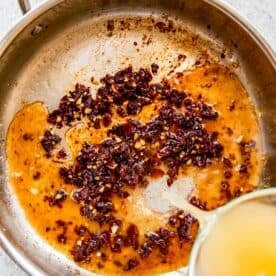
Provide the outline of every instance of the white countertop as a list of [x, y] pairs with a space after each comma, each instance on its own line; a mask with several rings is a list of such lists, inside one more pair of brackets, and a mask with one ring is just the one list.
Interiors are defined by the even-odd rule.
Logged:
[[[224, 2], [227, 2], [243, 16], [259, 31], [272, 47], [276, 51], [276, 0], [224, 0]], [[5, 34], [22, 15], [20, 10], [17, 4], [17, 0], [0, 0], [0, 40]], [[0, 276], [25, 276], [26, 274], [6, 255], [4, 251], [0, 247]], [[34, 6], [43, 1], [41, 0], [30, 0], [31, 4]]]

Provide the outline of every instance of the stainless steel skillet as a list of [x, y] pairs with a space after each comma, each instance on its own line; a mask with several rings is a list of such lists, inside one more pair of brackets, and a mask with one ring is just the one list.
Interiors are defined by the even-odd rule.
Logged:
[[[0, 85], [1, 101], [0, 105], [1, 145], [0, 230], [0, 242], [7, 252], [25, 271], [32, 275], [69, 275], [86, 272], [64, 258], [41, 240], [27, 223], [9, 187], [5, 171], [5, 137], [8, 126], [16, 111], [26, 103], [42, 99], [50, 109], [54, 107], [61, 95], [79, 81], [91, 86], [90, 79], [92, 75], [97, 79], [107, 73], [111, 73], [130, 64], [135, 67], [148, 66], [153, 62], [158, 62], [164, 75], [171, 71], [170, 65], [175, 64], [178, 54], [184, 53], [188, 57], [182, 67], [176, 69], [180, 71], [191, 65], [197, 60], [222, 63], [227, 65], [238, 74], [253, 100], [260, 115], [265, 150], [268, 158], [262, 179], [266, 183], [275, 183], [276, 151], [276, 64], [273, 52], [256, 31], [225, 5], [215, 0], [176, 0], [172, 1], [160, 0], [51, 0], [44, 3], [25, 15], [0, 44]], [[174, 23], [177, 32], [162, 32], [152, 24], [152, 18], [157, 22], [164, 22], [167, 27], [171, 19]], [[107, 28], [107, 20], [114, 20], [114, 31]], [[221, 53], [225, 53], [225, 58], [221, 60]]]

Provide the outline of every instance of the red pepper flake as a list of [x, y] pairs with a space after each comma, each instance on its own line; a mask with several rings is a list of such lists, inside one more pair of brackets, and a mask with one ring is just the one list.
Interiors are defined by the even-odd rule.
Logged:
[[28, 141], [33, 141], [34, 137], [32, 134], [28, 133], [24, 133], [22, 137], [23, 137], [23, 140]]
[[117, 110], [118, 115], [120, 115], [122, 117], [126, 117], [127, 115], [127, 114], [126, 110], [122, 107], [118, 107]]
[[59, 150], [56, 157], [59, 159], [65, 159], [67, 156], [67, 154], [65, 150], [64, 149], [60, 149], [62, 150]]
[[226, 127], [226, 131], [229, 136], [232, 136], [234, 132], [233, 131], [230, 127]]
[[112, 120], [111, 119], [111, 114], [109, 113], [107, 113], [103, 115], [103, 124], [106, 128], [107, 127], [110, 125]]
[[225, 167], [229, 168], [233, 168], [233, 164], [232, 164], [231, 160], [225, 157], [223, 157], [223, 160], [222, 160]]
[[190, 198], [189, 202], [193, 205], [197, 207], [202, 210], [207, 210], [207, 206], [206, 208], [207, 202], [203, 202], [198, 198], [194, 196]]
[[178, 237], [181, 242], [188, 242], [192, 240], [191, 231], [193, 225], [198, 223], [197, 219], [196, 219], [190, 214], [185, 214], [183, 210], [178, 210], [176, 213], [169, 218], [169, 223], [173, 228], [177, 228]]
[[75, 226], [74, 231], [78, 236], [83, 236], [87, 233], [89, 232], [87, 227], [86, 227], [82, 225], [78, 226]]
[[67, 236], [66, 236], [68, 228], [68, 224], [69, 225], [73, 224], [71, 222], [67, 222], [62, 220], [57, 220], [56, 222], [57, 228], [61, 228], [62, 229], [62, 233], [58, 234], [57, 236], [57, 240], [59, 243], [66, 244], [67, 242]]
[[140, 257], [143, 258], [147, 258], [152, 252], [155, 249], [159, 250], [160, 253], [164, 256], [168, 254], [169, 247], [171, 242], [171, 239], [175, 237], [175, 232], [171, 231], [166, 228], [159, 228], [159, 230], [155, 232], [150, 232], [146, 234], [146, 242], [143, 243], [139, 251]]
[[159, 67], [157, 64], [153, 63], [151, 65], [151, 70], [153, 74], [157, 74]]
[[251, 159], [251, 152], [254, 147], [255, 147], [256, 143], [256, 142], [252, 140], [247, 142], [244, 141], [240, 142], [240, 150], [243, 161], [243, 163], [244, 164], [240, 165], [239, 170], [240, 173], [248, 173], [248, 168], [250, 167]]
[[231, 171], [225, 171], [224, 174], [224, 178], [228, 179], [232, 178], [233, 175]]
[[66, 244], [67, 240], [67, 236], [66, 238], [65, 234], [61, 233], [63, 234], [59, 234], [57, 237], [58, 242], [64, 244]]
[[101, 252], [101, 260], [104, 262], [108, 261], [107, 260], [107, 255], [105, 253]]
[[34, 181], [35, 180], [39, 180], [41, 176], [41, 174], [38, 170], [33, 176]]
[[94, 123], [94, 125], [93, 125], [95, 129], [100, 129], [101, 125], [100, 127], [100, 119], [99, 118], [95, 118]]
[[46, 152], [46, 156], [49, 157], [51, 156], [52, 152], [58, 143], [59, 144], [61, 142], [61, 138], [57, 135], [51, 133], [51, 131], [47, 130], [46, 130], [43, 137], [40, 142], [43, 148]]
[[187, 56], [183, 54], [179, 54], [178, 57], [178, 61], [183, 61], [181, 62], [185, 61], [186, 57]]
[[89, 262], [91, 259], [91, 254], [100, 251], [103, 246], [107, 245], [107, 243], [106, 232], [98, 233], [92, 233], [88, 231], [86, 237], [77, 241], [74, 246], [70, 253], [74, 256], [74, 261], [79, 262]]
[[175, 227], [178, 221], [178, 220], [177, 216], [174, 215], [170, 217], [169, 220], [169, 224], [173, 227]]
[[236, 106], [236, 102], [234, 99], [229, 106], [228, 108], [230, 112], [234, 110]]
[[132, 270], [139, 265], [139, 261], [136, 259], [129, 259], [127, 263], [124, 268], [125, 271], [129, 271]]
[[118, 267], [122, 267], [123, 265], [120, 261], [116, 260], [114, 260], [113, 263]]
[[200, 60], [196, 60], [195, 63], [196, 66], [199, 66], [201, 64]]
[[125, 245], [134, 247], [132, 248], [136, 250], [137, 250], [139, 246], [139, 232], [137, 226], [133, 224], [131, 224], [127, 229], [126, 233], [127, 235], [125, 241]]
[[120, 253], [122, 249], [124, 243], [124, 239], [123, 236], [119, 235], [116, 235], [113, 239], [111, 246], [111, 251], [115, 253]]
[[176, 72], [176, 78], [178, 79], [183, 77], [183, 73], [181, 72]]
[[104, 268], [104, 264], [103, 264], [100, 262], [98, 262], [97, 265], [98, 268], [100, 269]]
[[52, 208], [52, 206], [56, 206], [60, 208], [62, 208], [62, 202], [66, 200], [67, 196], [66, 192], [62, 189], [58, 190], [57, 190], [53, 196], [46, 196], [44, 197], [44, 201], [48, 201], [49, 204]]

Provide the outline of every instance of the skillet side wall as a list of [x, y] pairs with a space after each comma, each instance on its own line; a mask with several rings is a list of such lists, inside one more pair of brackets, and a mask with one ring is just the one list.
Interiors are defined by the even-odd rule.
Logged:
[[[0, 106], [1, 130], [1, 153], [3, 157], [1, 163], [2, 172], [0, 194], [0, 220], [1, 230], [5, 229], [7, 240], [3, 243], [12, 256], [11, 248], [16, 248], [17, 252], [24, 258], [18, 261], [29, 273], [36, 274], [38, 270], [47, 271], [47, 275], [54, 275], [64, 267], [50, 247], [42, 245], [33, 235], [30, 229], [25, 231], [23, 214], [10, 204], [15, 200], [8, 185], [6, 177], [5, 152], [5, 135], [10, 122], [16, 111], [20, 109], [24, 103], [37, 100], [44, 100], [50, 108], [56, 105], [58, 98], [69, 88], [72, 82], [56, 86], [61, 80], [67, 80], [66, 69], [63, 73], [56, 68], [56, 57], [60, 57], [65, 53], [53, 52], [52, 45], [58, 44], [57, 49], [61, 49], [63, 33], [72, 28], [76, 30], [85, 23], [104, 22], [109, 18], [116, 16], [134, 17], [138, 14], [146, 19], [153, 10], [158, 18], [167, 15], [175, 17], [194, 33], [206, 39], [206, 43], [213, 47], [218, 44], [218, 52], [224, 47], [233, 54], [233, 60], [238, 61], [239, 67], [232, 69], [239, 77], [252, 98], [258, 114], [261, 114], [260, 123], [264, 138], [264, 148], [268, 159], [265, 169], [263, 179], [269, 180], [276, 183], [276, 157], [276, 87], [275, 62], [262, 43], [256, 41], [257, 37], [247, 33], [241, 23], [222, 12], [220, 4], [215, 4], [211, 1], [187, 0], [169, 1], [163, 0], [141, 1], [112, 0], [94, 1], [86, 0], [64, 1], [58, 0], [40, 7], [41, 14], [36, 19], [34, 14], [40, 14], [39, 10], [35, 11], [26, 17], [13, 31], [19, 33], [13, 37], [7, 37], [2, 45], [9, 44], [8, 47], [0, 47], [0, 90], [1, 102]], [[71, 275], [76, 266], [69, 262], [68, 272], [63, 275]], [[34, 246], [38, 248], [36, 256], [33, 255]], [[80, 66], [75, 55], [72, 60]], [[48, 79], [57, 81], [49, 84], [46, 80]], [[100, 68], [101, 76], [106, 69]], [[63, 52], [71, 50], [64, 47]], [[207, 25], [211, 25], [211, 29], [207, 29]], [[70, 35], [77, 35], [73, 31]], [[31, 261], [29, 264], [25, 257]], [[21, 219], [17, 218], [20, 213]], [[103, 29], [99, 28], [98, 33]]]

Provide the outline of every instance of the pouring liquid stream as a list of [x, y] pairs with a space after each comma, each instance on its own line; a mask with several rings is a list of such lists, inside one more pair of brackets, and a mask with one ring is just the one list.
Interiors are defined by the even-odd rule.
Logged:
[[194, 181], [192, 177], [183, 177], [175, 181], [173, 185], [169, 187], [167, 183], [168, 176], [164, 176], [158, 180], [150, 183], [144, 192], [145, 200], [147, 207], [152, 210], [159, 213], [167, 213], [177, 209], [181, 209], [195, 217], [200, 223], [200, 227], [204, 228], [207, 223], [214, 217], [214, 211], [203, 211], [189, 203], [188, 199], [192, 192], [195, 186]]

